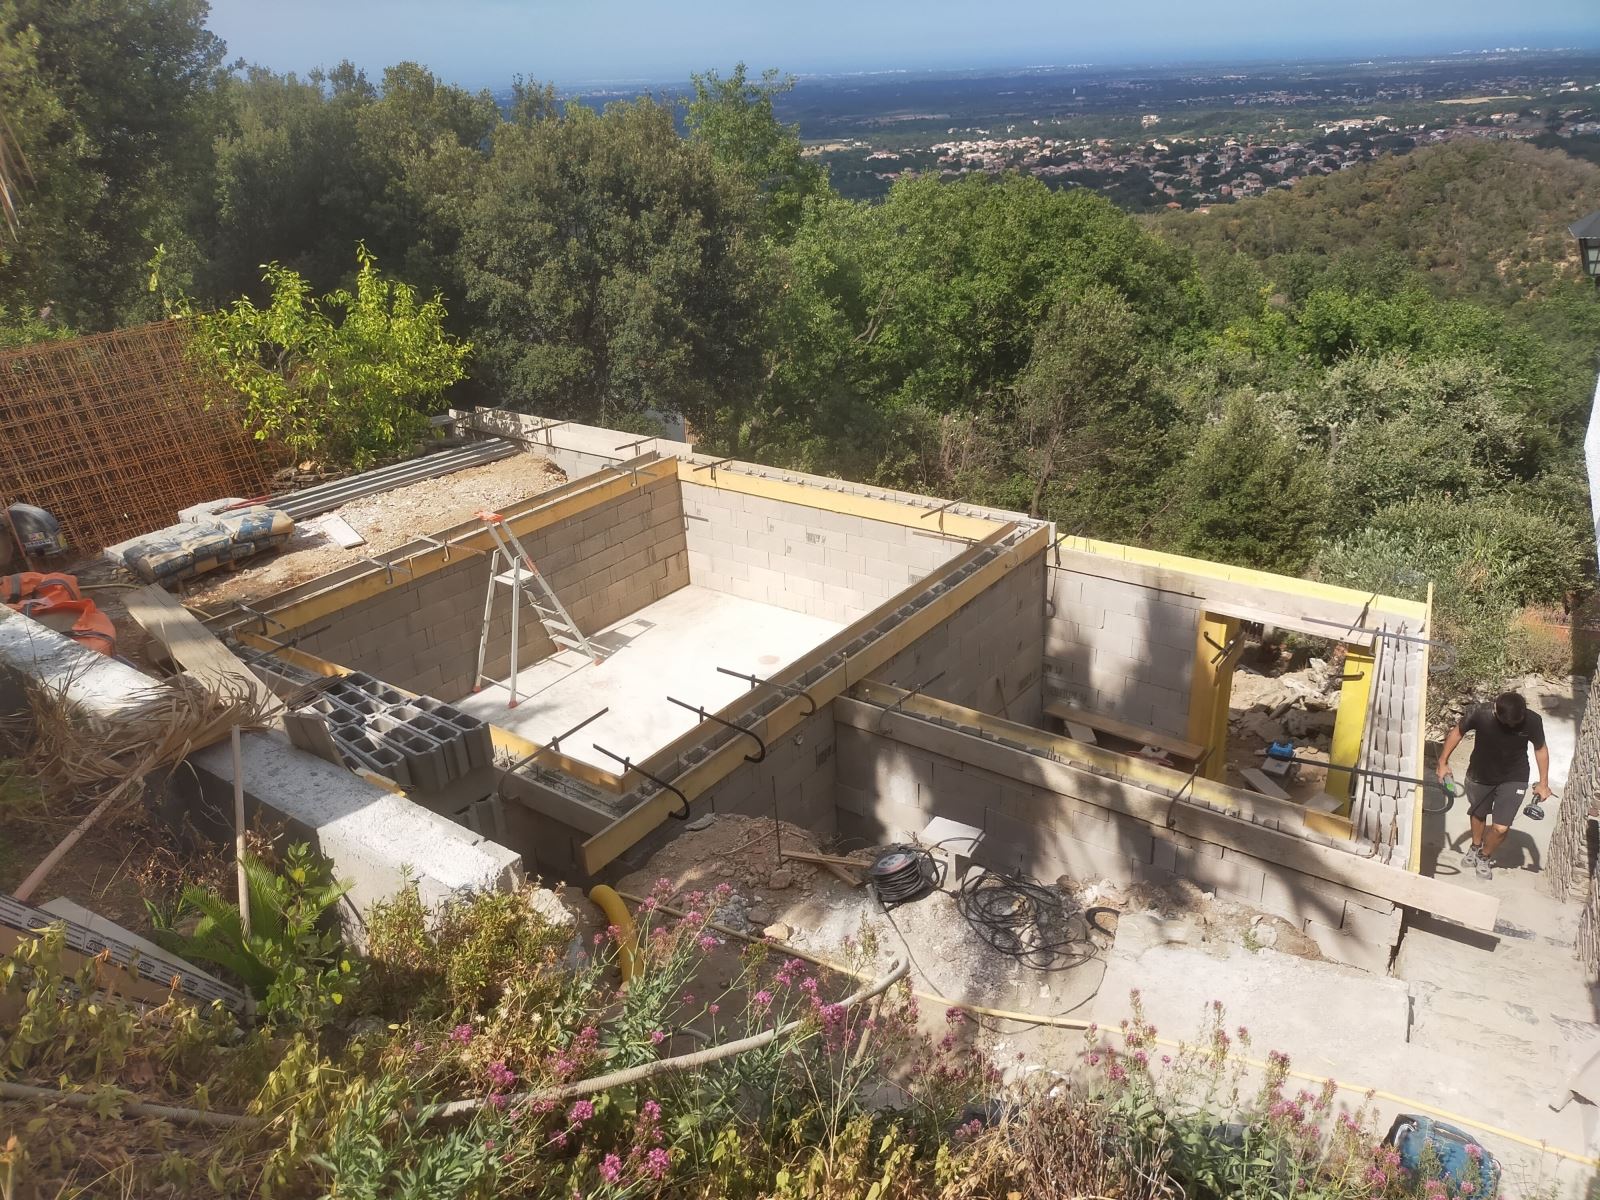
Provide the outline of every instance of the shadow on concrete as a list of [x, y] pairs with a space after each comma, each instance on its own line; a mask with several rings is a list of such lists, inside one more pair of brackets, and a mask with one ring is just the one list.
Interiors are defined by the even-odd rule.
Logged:
[[655, 628], [657, 623], [641, 618], [633, 618], [622, 626], [590, 636], [589, 641], [608, 655], [616, 653]]

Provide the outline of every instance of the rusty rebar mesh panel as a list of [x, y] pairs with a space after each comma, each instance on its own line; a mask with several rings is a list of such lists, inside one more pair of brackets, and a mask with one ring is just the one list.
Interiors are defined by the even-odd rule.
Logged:
[[239, 411], [185, 358], [186, 334], [180, 322], [166, 321], [0, 353], [0, 502], [24, 501], [50, 510], [61, 522], [74, 552], [87, 552], [175, 522], [177, 510], [202, 501], [227, 496], [255, 497], [266, 492], [270, 470], [260, 448], [245, 430]]

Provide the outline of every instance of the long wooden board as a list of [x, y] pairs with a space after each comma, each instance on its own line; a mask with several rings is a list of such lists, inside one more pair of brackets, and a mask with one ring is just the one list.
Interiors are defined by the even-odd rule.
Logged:
[[270, 689], [234, 655], [191, 613], [173, 596], [156, 584], [126, 593], [124, 602], [127, 612], [153, 638], [164, 646], [174, 661], [200, 680], [220, 685], [247, 688], [267, 710], [278, 708], [278, 701]]
[[1168, 829], [1240, 851], [1247, 855], [1483, 931], [1492, 931], [1499, 910], [1498, 898], [1427, 877], [1194, 804], [1188, 803], [1118, 780], [1099, 776], [1072, 764], [1057, 762], [966, 732], [841, 696], [833, 702], [836, 720], [957, 761], [1141, 820], [1159, 829]]
[[1140, 744], [1153, 746], [1167, 750], [1179, 757], [1194, 761], [1204, 754], [1205, 749], [1202, 745], [1153, 729], [1140, 726], [1057, 700], [1046, 703], [1044, 710], [1047, 715], [1066, 722], [1078, 723], [1099, 731]]

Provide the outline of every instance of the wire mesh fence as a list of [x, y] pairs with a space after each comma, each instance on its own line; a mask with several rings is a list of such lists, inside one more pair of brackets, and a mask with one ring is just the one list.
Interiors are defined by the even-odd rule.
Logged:
[[58, 518], [75, 553], [89, 552], [175, 521], [177, 510], [202, 501], [227, 496], [253, 497], [266, 491], [270, 468], [258, 444], [247, 434], [237, 408], [185, 357], [186, 335], [180, 322], [166, 321], [0, 352], [0, 505], [20, 500], [47, 509]]

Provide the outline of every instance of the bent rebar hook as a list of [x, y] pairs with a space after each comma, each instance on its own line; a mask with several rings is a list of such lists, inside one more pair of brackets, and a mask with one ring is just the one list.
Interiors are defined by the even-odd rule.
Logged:
[[710, 720], [751, 738], [757, 743], [758, 752], [755, 756], [745, 755], [745, 761], [752, 763], [758, 763], [764, 760], [767, 754], [767, 747], [763, 739], [751, 729], [743, 727], [707, 711], [701, 706], [695, 706], [669, 696], [668, 701], [698, 715], [701, 721]]
[[670, 818], [684, 821], [688, 820], [691, 814], [689, 801], [679, 789], [631, 762], [630, 758], [618, 755], [593, 742], [592, 748], [621, 764], [625, 772], [632, 769], [659, 787], [674, 794], [680, 802], [680, 809], [669, 813]]

